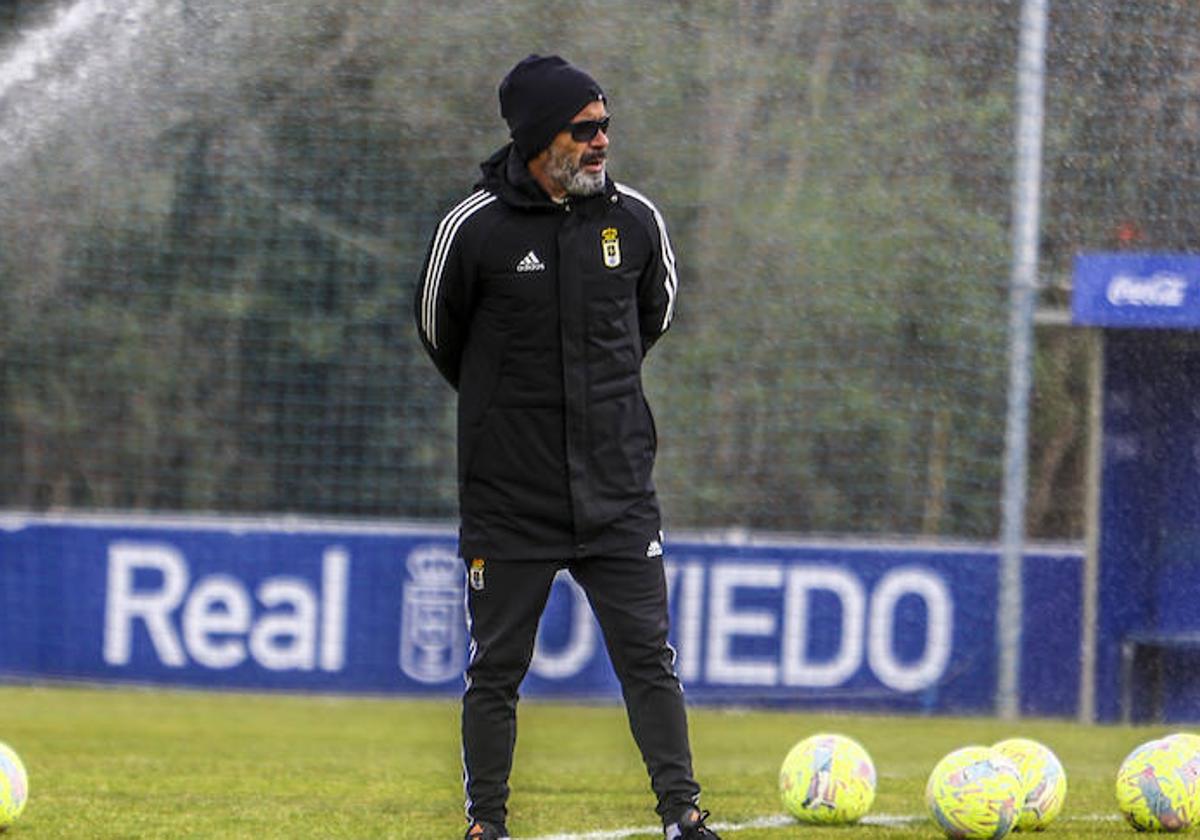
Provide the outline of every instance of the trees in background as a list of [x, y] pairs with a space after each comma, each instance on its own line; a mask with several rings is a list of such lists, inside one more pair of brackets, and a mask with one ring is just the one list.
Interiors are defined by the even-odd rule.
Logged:
[[[684, 278], [676, 327], [648, 360], [648, 388], [661, 423], [659, 483], [673, 527], [747, 526], [794, 531], [992, 537], [997, 529], [1006, 360], [1009, 184], [1018, 3], [903, 0], [868, 2], [582, 2], [489, 4], [481, 0], [236, 3], [198, 0], [167, 7], [127, 0], [124, 20], [97, 19], [90, 40], [0, 96], [0, 113], [22, 113], [29, 130], [0, 157], [0, 457], [0, 505], [19, 508], [69, 507], [453, 517], [453, 396], [424, 360], [411, 325], [410, 298], [432, 225], [473, 183], [476, 163], [506, 140], [494, 97], [500, 75], [525, 52], [556, 50], [592, 70], [609, 92], [614, 118], [613, 172], [658, 202], [669, 222]], [[1056, 7], [1048, 87], [1046, 277], [1065, 272], [1075, 249], [1105, 247], [1126, 222], [1146, 246], [1189, 246], [1195, 65], [1187, 42], [1196, 14], [1182, 1], [1142, 9], [1106, 0]], [[1037, 536], [1077, 536], [1082, 512], [1081, 357], [1069, 333], [1047, 337], [1040, 360], [1029, 518]]]

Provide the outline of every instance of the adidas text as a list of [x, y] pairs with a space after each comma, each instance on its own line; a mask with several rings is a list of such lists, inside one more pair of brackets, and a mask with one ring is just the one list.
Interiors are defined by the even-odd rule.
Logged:
[[520, 273], [545, 270], [545, 265], [531, 249], [519, 262], [516, 267], [516, 271]]

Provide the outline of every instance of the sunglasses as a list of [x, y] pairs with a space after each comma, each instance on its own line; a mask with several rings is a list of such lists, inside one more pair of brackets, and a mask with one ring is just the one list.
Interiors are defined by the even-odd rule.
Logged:
[[607, 116], [602, 119], [581, 121], [569, 123], [565, 130], [569, 131], [573, 140], [580, 143], [589, 142], [601, 131], [608, 133], [611, 116]]

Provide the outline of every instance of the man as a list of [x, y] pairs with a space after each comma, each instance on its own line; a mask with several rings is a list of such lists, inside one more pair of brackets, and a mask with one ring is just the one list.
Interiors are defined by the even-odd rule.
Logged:
[[476, 191], [447, 214], [434, 232], [415, 298], [415, 313], [421, 340], [441, 374], [458, 392], [458, 463], [461, 555], [467, 567], [467, 606], [471, 648], [461, 713], [468, 840], [505, 839], [509, 779], [515, 742], [518, 689], [531, 660], [538, 623], [556, 573], [564, 567], [586, 591], [621, 684], [632, 733], [645, 761], [667, 840], [718, 840], [697, 804], [700, 789], [693, 777], [685, 707], [667, 639], [668, 619], [658, 503], [651, 477], [656, 445], [654, 424], [643, 394], [640, 370], [644, 355], [672, 323], [677, 283], [674, 258], [661, 215], [645, 197], [607, 177], [609, 115], [606, 96], [591, 76], [557, 56], [530, 55], [509, 71], [499, 88], [500, 107], [512, 140], [484, 162]]

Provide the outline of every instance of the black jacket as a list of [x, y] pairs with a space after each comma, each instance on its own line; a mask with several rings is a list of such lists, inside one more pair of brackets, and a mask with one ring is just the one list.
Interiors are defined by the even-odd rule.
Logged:
[[655, 425], [643, 394], [640, 370], [645, 353], [670, 325], [677, 285], [674, 256], [661, 215], [644, 196], [609, 179], [602, 194], [557, 205], [543, 192], [509, 144], [480, 165], [483, 173], [474, 193], [444, 216], [434, 233], [415, 297], [415, 315], [422, 342], [443, 376], [458, 392], [458, 472], [461, 521], [460, 551], [464, 557], [546, 559], [596, 555], [645, 555], [659, 552], [660, 516], [651, 475], [656, 451]]

